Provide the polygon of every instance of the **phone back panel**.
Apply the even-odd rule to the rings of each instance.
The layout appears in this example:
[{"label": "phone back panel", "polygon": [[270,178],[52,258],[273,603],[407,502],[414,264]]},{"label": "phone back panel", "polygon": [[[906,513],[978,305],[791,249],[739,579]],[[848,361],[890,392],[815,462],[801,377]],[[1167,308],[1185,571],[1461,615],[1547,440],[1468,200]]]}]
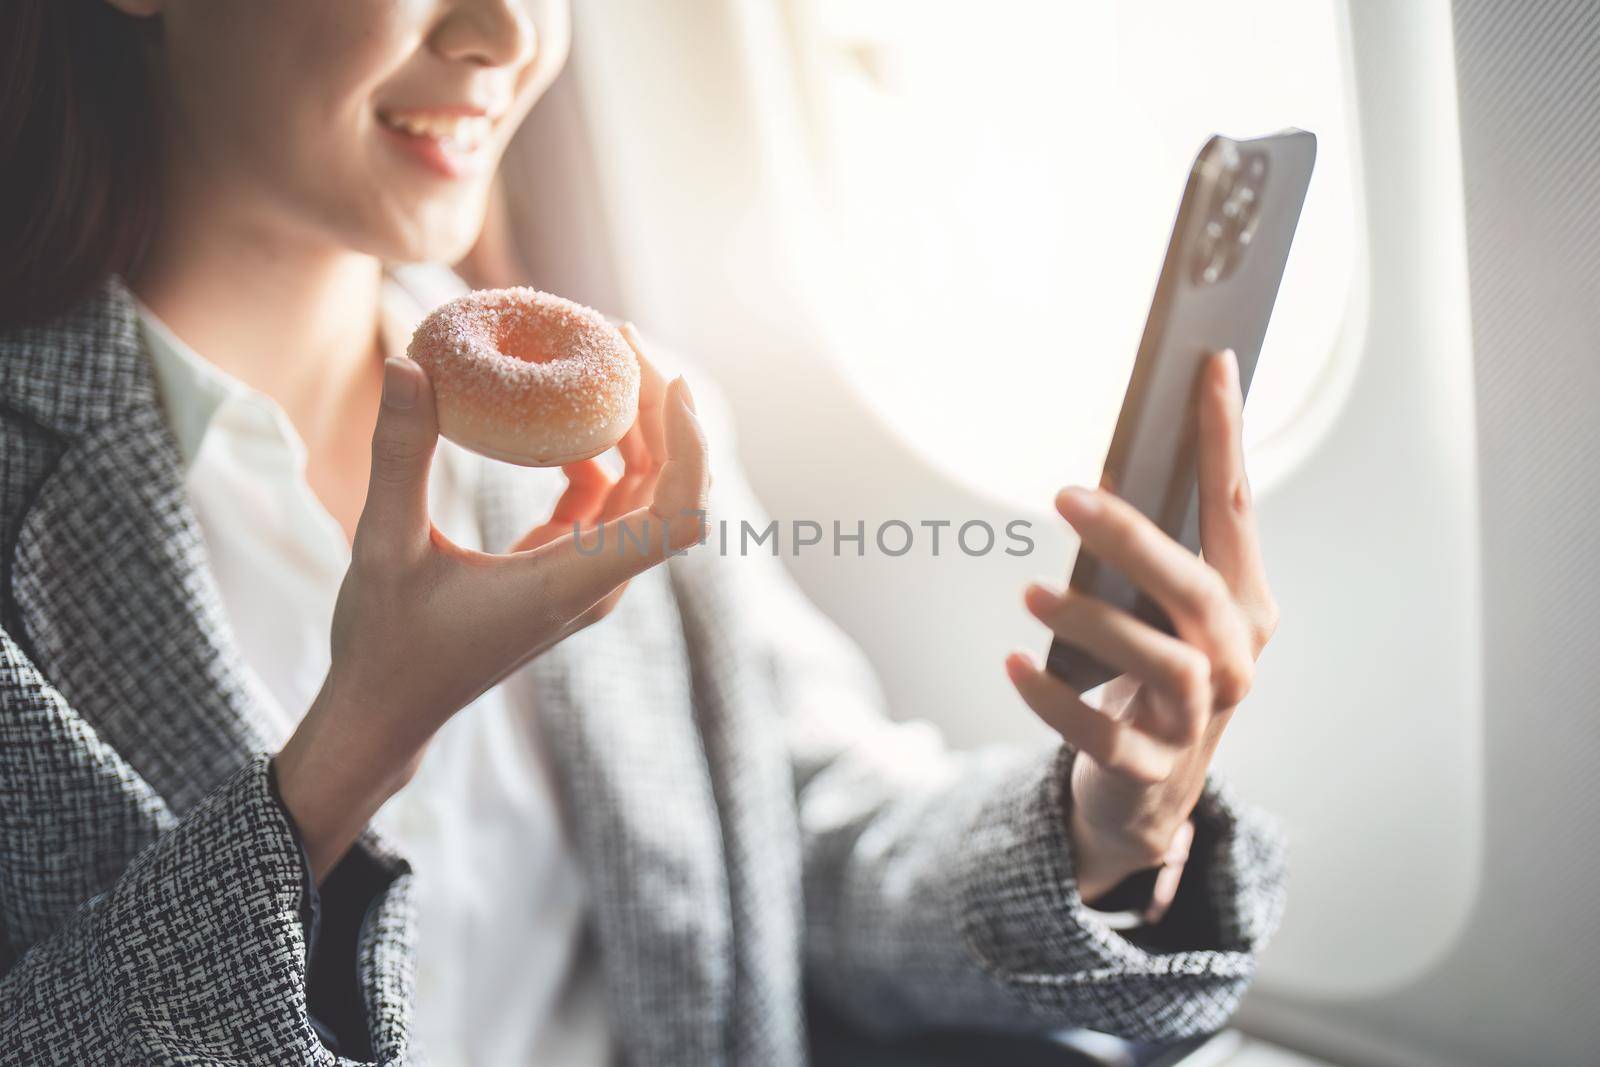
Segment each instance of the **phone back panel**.
[{"label": "phone back panel", "polygon": [[[1306,131],[1292,130],[1242,142],[1214,136],[1200,152],[1188,181],[1106,464],[1103,483],[1195,553],[1200,549],[1193,398],[1199,373],[1210,354],[1231,347],[1238,357],[1242,389],[1248,390],[1270,319],[1315,160],[1316,138]],[[1070,586],[1119,607],[1170,633],[1173,627],[1165,612],[1119,572],[1080,550]],[[1056,640],[1049,653],[1048,668],[1081,693],[1119,674],[1081,650]]]}]

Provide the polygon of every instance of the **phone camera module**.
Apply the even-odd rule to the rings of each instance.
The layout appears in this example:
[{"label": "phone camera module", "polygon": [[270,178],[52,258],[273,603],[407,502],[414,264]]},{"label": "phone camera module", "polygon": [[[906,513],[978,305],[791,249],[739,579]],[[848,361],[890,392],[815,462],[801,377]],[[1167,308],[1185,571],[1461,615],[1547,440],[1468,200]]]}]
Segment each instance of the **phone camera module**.
[{"label": "phone camera module", "polygon": [[1196,284],[1209,285],[1225,280],[1238,267],[1252,241],[1259,224],[1261,192],[1267,177],[1268,166],[1265,154],[1252,152],[1242,156],[1233,145],[1224,145],[1217,159],[1219,167],[1196,246],[1192,275]]}]

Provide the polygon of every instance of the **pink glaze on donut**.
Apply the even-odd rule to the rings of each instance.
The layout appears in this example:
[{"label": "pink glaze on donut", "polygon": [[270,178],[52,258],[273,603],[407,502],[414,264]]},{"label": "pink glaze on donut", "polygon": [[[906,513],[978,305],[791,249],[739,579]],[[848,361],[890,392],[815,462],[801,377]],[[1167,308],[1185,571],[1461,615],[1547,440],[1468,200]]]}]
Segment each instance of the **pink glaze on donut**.
[{"label": "pink glaze on donut", "polygon": [[560,297],[525,287],[474,292],[436,308],[415,330],[407,354],[427,371],[434,388],[441,433],[467,448],[498,459],[529,466],[553,466],[595,456],[615,444],[633,423],[637,410],[640,374],[637,358],[621,333],[596,311]]}]

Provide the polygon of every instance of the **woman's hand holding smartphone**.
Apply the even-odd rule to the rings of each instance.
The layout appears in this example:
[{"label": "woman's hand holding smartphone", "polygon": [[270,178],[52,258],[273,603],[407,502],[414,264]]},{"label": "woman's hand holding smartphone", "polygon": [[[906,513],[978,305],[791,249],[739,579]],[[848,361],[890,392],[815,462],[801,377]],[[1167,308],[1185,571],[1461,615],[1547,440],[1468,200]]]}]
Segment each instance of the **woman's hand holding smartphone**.
[{"label": "woman's hand holding smartphone", "polygon": [[1062,641],[1087,650],[1121,674],[1103,689],[1098,709],[1083,699],[1073,686],[1041,668],[1026,653],[1014,653],[1007,661],[1008,674],[1030,708],[1079,752],[1072,770],[1070,830],[1080,894],[1086,901],[1101,896],[1131,874],[1168,862],[1203,788],[1207,769],[1234,710],[1248,692],[1256,659],[1276,628],[1277,608],[1265,574],[1241,446],[1242,401],[1236,360],[1229,351],[1209,359],[1195,391],[1202,559],[1158,528],[1152,521],[1108,490],[1066,489],[1057,497],[1057,508],[1080,535],[1084,548],[1116,566],[1162,607],[1175,625],[1173,634],[1078,590],[1055,591],[1034,583],[1025,594],[1026,607]]},{"label": "woman's hand holding smartphone", "polygon": [[[1197,157],[1184,192],[1123,407],[1108,455],[1102,490],[1065,489],[1056,504],[1081,537],[1081,550],[1066,592],[1030,587],[1026,604],[1054,633],[1046,671],[1020,653],[1007,661],[1011,677],[1030,706],[1081,753],[1073,764],[1071,833],[1081,894],[1091,900],[1135,872],[1156,866],[1178,870],[1172,855],[1186,848],[1188,821],[1223,729],[1249,687],[1255,660],[1276,626],[1277,610],[1265,577],[1245,472],[1241,440],[1243,399],[1264,339],[1314,165],[1317,139],[1306,131],[1290,130],[1251,141],[1210,138]],[[1102,685],[1098,710],[1078,695]]]},{"label": "woman's hand holding smartphone", "polygon": [[[532,529],[509,554],[488,554],[453,545],[432,526],[427,509],[428,474],[438,434],[431,386],[419,365],[394,358],[385,367],[384,396],[374,436],[368,495],[352,544],[352,560],[334,610],[331,669],[311,709],[274,761],[280,793],[300,831],[318,881],[337,863],[384,801],[410,779],[430,738],[448,719],[519,666],[610,612],[628,580],[698,540],[709,480],[705,441],[683,380],[666,385],[644,357],[631,327],[623,331],[641,358],[640,416],[618,447],[626,465],[615,482],[593,459],[566,468],[569,485],[548,521]],[[578,551],[574,523],[592,538],[603,524],[603,550]]]}]

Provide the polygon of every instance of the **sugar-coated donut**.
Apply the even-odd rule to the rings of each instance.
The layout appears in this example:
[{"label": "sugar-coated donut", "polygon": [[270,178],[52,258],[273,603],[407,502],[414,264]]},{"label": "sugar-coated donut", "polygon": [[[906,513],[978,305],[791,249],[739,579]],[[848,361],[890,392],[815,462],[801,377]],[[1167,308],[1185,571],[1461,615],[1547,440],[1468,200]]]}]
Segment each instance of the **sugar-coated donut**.
[{"label": "sugar-coated donut", "polygon": [[427,371],[434,388],[440,433],[461,445],[488,457],[526,466],[555,466],[595,456],[617,443],[635,421],[641,370],[627,339],[598,312],[558,296],[523,287],[473,292],[436,308],[415,330],[407,354]]}]

